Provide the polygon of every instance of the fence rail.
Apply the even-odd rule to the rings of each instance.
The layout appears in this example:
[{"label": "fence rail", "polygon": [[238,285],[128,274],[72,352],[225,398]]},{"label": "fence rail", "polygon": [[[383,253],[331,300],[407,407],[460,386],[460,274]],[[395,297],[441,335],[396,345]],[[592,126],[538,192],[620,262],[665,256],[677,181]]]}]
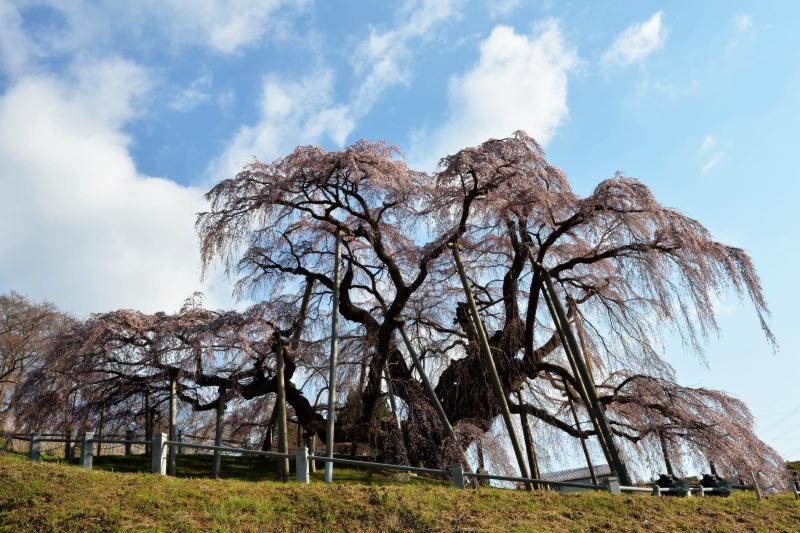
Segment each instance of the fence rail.
[{"label": "fence rail", "polygon": [[[230,453],[261,456],[279,459],[288,459],[294,462],[297,482],[310,483],[309,464],[312,460],[373,470],[391,470],[430,475],[449,479],[451,485],[457,488],[466,488],[468,478],[492,480],[551,487],[584,490],[607,491],[613,494],[630,493],[649,493],[655,496],[667,494],[677,494],[685,496],[711,494],[729,494],[731,490],[754,490],[758,493],[756,485],[730,484],[725,487],[707,487],[686,484],[682,487],[636,486],[620,485],[617,477],[611,476],[606,484],[598,484],[562,481],[556,481],[481,473],[465,472],[459,462],[448,469],[436,469],[374,462],[310,454],[305,447],[298,448],[294,453],[284,453],[240,447],[211,445],[187,442],[183,440],[170,441],[165,433],[154,434],[152,441],[136,438],[131,431],[123,438],[117,435],[95,437],[93,432],[85,431],[78,436],[77,431],[68,434],[46,433],[27,434],[0,432],[0,439],[7,441],[25,441],[29,443],[28,456],[32,461],[41,461],[41,443],[65,443],[65,458],[74,455],[75,447],[79,448],[79,462],[82,467],[91,470],[96,444],[108,444],[125,445],[125,455],[131,455],[132,446],[151,446],[151,472],[167,475],[167,450],[179,453],[184,449],[205,450],[215,454]],[[800,491],[793,480],[790,487],[796,498],[800,500]],[[190,434],[190,438],[202,439]]]}]

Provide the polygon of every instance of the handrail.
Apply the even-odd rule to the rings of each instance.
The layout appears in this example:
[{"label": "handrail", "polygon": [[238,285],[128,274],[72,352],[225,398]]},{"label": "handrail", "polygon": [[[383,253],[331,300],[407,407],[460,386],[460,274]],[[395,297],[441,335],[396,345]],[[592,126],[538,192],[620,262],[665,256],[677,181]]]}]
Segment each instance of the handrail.
[{"label": "handrail", "polygon": [[313,455],[308,455],[308,460],[313,460],[353,466],[359,466],[374,469],[387,469],[444,476],[449,476],[449,471],[442,469],[434,469],[418,467],[400,465],[379,463],[359,460]]},{"label": "handrail", "polygon": [[247,453],[247,454],[260,455],[269,457],[294,459],[295,455],[290,453],[285,453],[267,451],[250,449],[208,445],[199,444],[174,441],[167,441],[163,444],[168,445],[180,446],[184,448],[190,448],[224,452]]},{"label": "handrail", "polygon": [[464,477],[473,477],[483,479],[493,479],[502,481],[506,481],[528,483],[548,485],[559,487],[568,487],[607,491],[609,486],[605,484],[598,484],[571,482],[564,482],[552,481],[530,478],[522,478],[518,477],[487,474],[470,473],[464,472]]}]

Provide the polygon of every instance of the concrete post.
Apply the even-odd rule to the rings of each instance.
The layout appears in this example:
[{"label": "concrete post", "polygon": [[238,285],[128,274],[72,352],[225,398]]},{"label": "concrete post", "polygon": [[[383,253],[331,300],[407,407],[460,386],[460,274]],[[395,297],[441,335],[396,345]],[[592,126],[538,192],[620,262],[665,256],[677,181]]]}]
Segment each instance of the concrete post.
[{"label": "concrete post", "polygon": [[153,435],[152,448],[152,452],[151,473],[158,473],[161,475],[167,475],[167,457],[168,447],[166,443],[168,440],[168,435],[165,433],[156,433]]},{"label": "concrete post", "polygon": [[183,440],[183,435],[182,431],[178,431],[177,436],[177,442],[179,443],[177,449],[177,454],[179,455],[183,455],[184,453],[184,447],[182,446]]},{"label": "concrete post", "polygon": [[301,483],[308,484],[309,482],[309,468],[308,451],[306,447],[301,447],[296,449],[295,457],[296,465],[296,480]]},{"label": "concrete post", "polygon": [[30,436],[28,458],[32,461],[37,462],[41,462],[41,448],[40,433],[32,433]]},{"label": "concrete post", "polygon": [[93,447],[92,440],[94,436],[94,432],[88,431],[84,431],[81,437],[80,464],[82,468],[89,469],[91,470],[93,465]]},{"label": "concrete post", "polygon": [[463,467],[461,463],[455,463],[451,465],[450,470],[451,485],[456,488],[461,489],[466,489],[466,484]]},{"label": "concrete post", "polygon": [[611,494],[621,494],[621,488],[620,483],[618,478],[614,476],[609,476],[607,481],[608,485],[608,489]]},{"label": "concrete post", "polygon": [[661,495],[661,490],[660,486],[656,485],[655,484],[652,488],[652,495],[658,497],[662,496]]},{"label": "concrete post", "polygon": [[800,490],[798,490],[798,482],[797,482],[793,480],[790,483],[790,487],[795,497],[795,498],[800,500]]},{"label": "concrete post", "polygon": [[134,431],[129,429],[126,430],[125,443],[125,455],[127,456],[132,455],[132,441],[134,437]]}]

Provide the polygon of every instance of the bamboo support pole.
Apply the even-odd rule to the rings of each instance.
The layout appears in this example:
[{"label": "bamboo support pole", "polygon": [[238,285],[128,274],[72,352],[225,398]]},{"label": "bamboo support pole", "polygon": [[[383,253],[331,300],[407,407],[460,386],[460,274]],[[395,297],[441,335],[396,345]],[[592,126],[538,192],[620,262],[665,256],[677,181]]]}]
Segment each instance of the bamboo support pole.
[{"label": "bamboo support pole", "polygon": [[[523,453],[516,432],[501,381],[495,365],[486,333],[482,323],[476,303],[460,257],[459,246],[454,243],[450,243],[457,268],[477,332],[481,350],[485,357],[495,395],[500,403],[501,411],[517,461],[521,477],[528,478],[528,471]],[[527,490],[532,490],[532,484],[526,481],[525,486]]]},{"label": "bamboo support pole", "polygon": [[[597,484],[597,480],[593,465],[586,440],[583,436],[579,437],[579,438],[590,475],[593,484]],[[566,380],[563,380],[565,390],[565,394],[567,398],[569,407],[572,415],[576,430],[580,433],[582,431],[580,423],[574,403],[571,398]]]},{"label": "bamboo support pole", "polygon": [[631,479],[621,454],[615,443],[610,426],[591,380],[579,347],[568,321],[559,297],[556,293],[549,272],[541,265],[537,265],[541,270],[544,280],[543,290],[551,302],[551,312],[555,313],[552,318],[561,333],[562,342],[566,339],[565,349],[576,371],[575,378],[584,390],[579,392],[584,392],[587,407],[590,411],[598,429],[598,434],[602,436],[609,460],[609,464],[619,478],[622,485],[631,485]]}]

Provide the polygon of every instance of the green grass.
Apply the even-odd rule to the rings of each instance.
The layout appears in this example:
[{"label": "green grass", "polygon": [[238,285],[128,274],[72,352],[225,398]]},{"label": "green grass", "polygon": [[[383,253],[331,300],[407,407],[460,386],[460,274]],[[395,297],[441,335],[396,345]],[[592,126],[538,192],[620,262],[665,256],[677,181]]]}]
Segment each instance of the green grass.
[{"label": "green grass", "polygon": [[[613,496],[606,493],[558,494],[547,492],[529,493],[498,489],[458,490],[417,477],[407,484],[392,476],[376,473],[370,478],[358,470],[336,470],[338,480],[347,482],[330,485],[315,481],[308,486],[290,482],[195,478],[189,477],[167,478],[151,474],[119,472],[125,466],[117,461],[114,472],[97,469],[90,472],[73,466],[51,462],[34,464],[17,455],[0,456],[0,531],[356,531],[654,531],[800,531],[800,503],[784,493],[758,503],[752,493],[740,493],[730,498],[655,498],[647,495]],[[233,474],[235,461],[228,461],[228,472]],[[267,478],[271,475],[269,463],[262,474]],[[200,458],[188,456],[182,460],[199,462]],[[253,480],[262,475],[252,472]]]}]

